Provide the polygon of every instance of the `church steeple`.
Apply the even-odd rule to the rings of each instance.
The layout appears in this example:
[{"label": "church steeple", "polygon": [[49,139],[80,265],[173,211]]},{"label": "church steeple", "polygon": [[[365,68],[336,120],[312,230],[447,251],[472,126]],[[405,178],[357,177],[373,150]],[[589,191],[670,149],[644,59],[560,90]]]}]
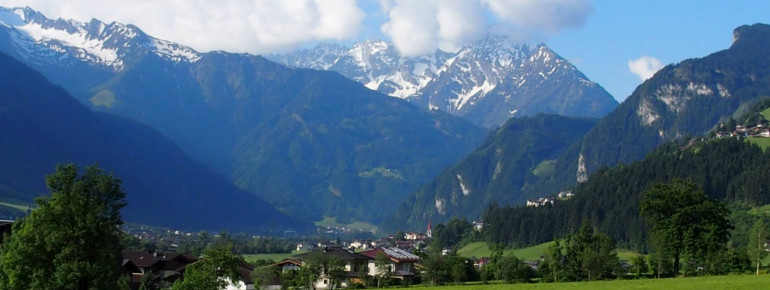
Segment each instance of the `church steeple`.
[{"label": "church steeple", "polygon": [[430,217],[427,225],[426,237],[427,236],[428,238],[432,238],[432,233],[431,222]]}]

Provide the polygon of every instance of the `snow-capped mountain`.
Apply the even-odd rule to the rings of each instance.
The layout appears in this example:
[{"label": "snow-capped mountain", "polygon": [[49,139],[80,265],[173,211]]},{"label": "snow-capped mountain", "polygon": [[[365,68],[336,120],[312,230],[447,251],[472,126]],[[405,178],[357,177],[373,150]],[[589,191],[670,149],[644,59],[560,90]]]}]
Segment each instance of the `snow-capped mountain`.
[{"label": "snow-capped mountain", "polygon": [[377,90],[391,96],[407,99],[412,98],[435,77],[435,74],[452,55],[439,50],[430,55],[414,58],[402,58],[393,44],[380,40],[367,40],[356,44],[350,48],[328,43],[323,43],[312,49],[307,49],[287,54],[273,54],[265,57],[269,59],[293,67],[308,68],[320,70],[332,70],[358,82],[373,90]]},{"label": "snow-capped mountain", "polygon": [[589,80],[570,63],[553,52],[545,44],[531,45],[518,45],[501,36],[489,36],[476,43],[467,46],[454,54],[438,50],[426,56],[410,58],[400,56],[393,44],[377,40],[369,40],[355,44],[350,48],[329,44],[322,44],[315,48],[282,55],[273,54],[267,58],[290,66],[334,71],[391,96],[408,100],[425,109],[440,110],[464,117],[478,124],[490,127],[499,126],[510,117],[532,115],[539,113],[552,113],[571,116],[601,117],[616,107],[618,103],[601,86]]},{"label": "snow-capped mountain", "polygon": [[114,72],[120,71],[126,67],[127,62],[135,61],[136,56],[151,52],[162,58],[178,62],[194,62],[200,58],[200,54],[188,47],[148,36],[135,26],[122,24],[114,22],[109,24],[93,19],[89,22],[80,22],[72,20],[55,19],[49,19],[40,13],[29,8],[6,8],[0,7],[0,26],[8,28],[8,37],[12,40],[3,43],[13,45],[12,50],[16,52],[17,56],[28,61],[44,62],[39,64],[73,65],[78,62],[82,62]]}]

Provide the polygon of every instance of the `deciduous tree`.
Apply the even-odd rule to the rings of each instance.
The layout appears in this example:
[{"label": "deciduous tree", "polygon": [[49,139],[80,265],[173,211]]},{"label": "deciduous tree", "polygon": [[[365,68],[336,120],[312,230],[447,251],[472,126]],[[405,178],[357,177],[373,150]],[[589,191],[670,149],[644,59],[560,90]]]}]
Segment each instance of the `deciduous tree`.
[{"label": "deciduous tree", "polygon": [[122,246],[121,242],[123,234],[119,227],[123,222],[119,211],[126,206],[120,180],[94,166],[87,167],[81,176],[76,165],[70,164],[56,167],[56,173],[46,176],[46,183],[51,193],[50,197],[36,199],[38,207],[26,217],[19,220],[13,225],[12,235],[5,240],[0,257],[0,288],[5,289],[119,289]]},{"label": "deciduous tree", "polygon": [[240,276],[237,270],[238,266],[244,263],[243,259],[232,252],[232,245],[218,244],[204,251],[204,258],[194,264],[187,266],[183,280],[174,284],[171,290],[193,290],[224,289],[228,284],[240,281]]},{"label": "deciduous tree", "polygon": [[676,178],[670,183],[664,184],[658,183],[645,193],[640,204],[640,211],[650,228],[651,239],[658,241],[652,244],[654,250],[664,256],[673,257],[673,273],[678,275],[681,259],[685,259],[692,264],[704,263],[706,259],[720,257],[720,253],[726,252],[726,243],[729,237],[729,231],[732,227],[728,219],[729,212],[723,204],[710,200],[703,191],[698,189],[694,183]]},{"label": "deciduous tree", "polygon": [[748,249],[749,257],[751,259],[752,263],[756,265],[756,275],[760,275],[759,274],[761,263],[767,255],[765,244],[768,239],[768,234],[769,232],[763,218],[758,218],[752,227],[750,233]]}]

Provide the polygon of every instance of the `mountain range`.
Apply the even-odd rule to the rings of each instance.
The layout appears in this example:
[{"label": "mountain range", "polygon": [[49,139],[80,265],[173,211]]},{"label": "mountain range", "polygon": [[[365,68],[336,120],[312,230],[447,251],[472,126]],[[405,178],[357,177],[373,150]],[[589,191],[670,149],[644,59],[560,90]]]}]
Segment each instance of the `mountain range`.
[{"label": "mountain range", "polygon": [[309,228],[309,224],[283,214],[258,197],[238,189],[226,179],[190,157],[172,142],[150,127],[122,117],[93,112],[78,102],[62,89],[50,83],[40,74],[7,55],[0,53],[0,124],[0,166],[5,169],[0,174],[0,195],[3,202],[27,204],[35,198],[46,194],[45,176],[54,172],[57,164],[74,163],[82,166],[95,164],[122,180],[128,206],[123,212],[124,218],[129,221],[188,230],[231,230],[281,234],[278,230],[290,228],[301,230]]},{"label": "mountain range", "polygon": [[591,81],[573,65],[543,44],[515,44],[506,37],[491,35],[454,53],[437,50],[430,54],[418,57],[402,57],[393,44],[379,40],[368,40],[354,44],[350,48],[332,44],[321,44],[316,47],[285,54],[266,55],[268,59],[293,67],[335,71],[370,88],[391,96],[407,100],[421,108],[429,110],[439,110],[465,118],[476,124],[490,128],[498,127],[511,117],[531,116],[540,113],[582,117],[602,117],[617,106],[617,101],[599,85]]},{"label": "mountain range", "polygon": [[421,110],[407,102],[378,93],[333,72],[288,68],[259,56],[221,52],[200,53],[188,48],[151,37],[134,26],[93,20],[87,23],[68,20],[52,20],[28,8],[0,9],[0,50],[22,61],[68,91],[81,102],[94,110],[124,117],[152,126],[181,147],[186,153],[228,179],[239,188],[265,199],[284,213],[305,221],[315,221],[334,216],[339,221],[360,221],[377,222],[394,211],[395,207],[383,209],[381,205],[398,203],[449,165],[463,157],[483,140],[488,130],[442,112]]}]

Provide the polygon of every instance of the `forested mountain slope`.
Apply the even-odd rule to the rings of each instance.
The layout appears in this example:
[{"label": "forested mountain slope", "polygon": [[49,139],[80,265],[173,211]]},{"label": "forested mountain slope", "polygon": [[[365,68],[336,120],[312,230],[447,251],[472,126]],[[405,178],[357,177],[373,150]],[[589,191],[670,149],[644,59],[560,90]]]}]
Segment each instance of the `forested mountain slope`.
[{"label": "forested mountain slope", "polygon": [[260,198],[238,189],[224,178],[188,156],[172,142],[150,127],[121,117],[93,112],[79,103],[61,88],[50,84],[43,76],[5,54],[0,54],[0,147],[0,191],[0,200],[15,202],[30,202],[35,198],[49,193],[45,187],[45,175],[53,172],[57,164],[74,163],[81,166],[96,164],[122,180],[128,204],[123,214],[127,221],[192,230],[222,230],[260,232],[266,233],[286,228],[305,229],[308,225],[280,213]]}]

